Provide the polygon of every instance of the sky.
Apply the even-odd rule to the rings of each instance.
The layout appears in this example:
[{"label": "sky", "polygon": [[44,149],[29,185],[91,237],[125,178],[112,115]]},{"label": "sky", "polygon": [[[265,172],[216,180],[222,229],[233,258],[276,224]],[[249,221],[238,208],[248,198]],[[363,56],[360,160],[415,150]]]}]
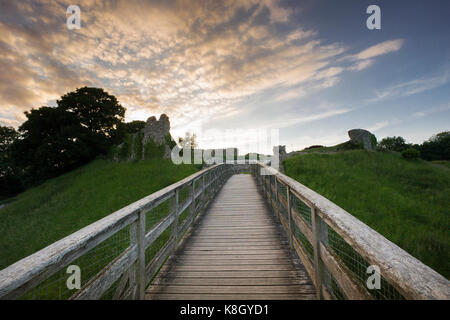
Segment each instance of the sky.
[{"label": "sky", "polygon": [[[17,127],[25,120],[24,111],[46,105],[55,106],[56,100],[64,94],[84,86],[100,87],[117,97],[126,110],[126,121],[142,120],[165,113],[169,116],[173,137],[183,136],[186,131],[195,132],[201,148],[237,146],[241,153],[248,151],[242,140],[256,130],[278,130],[279,144],[286,145],[288,152],[316,144],[333,145],[348,140],[347,131],[358,127],[374,132],[379,140],[387,136],[403,136],[408,142],[421,143],[436,133],[450,129],[450,2],[445,0],[422,1],[306,0],[192,1],[142,1],[136,0],[118,1],[75,0],[67,1],[22,1],[0,0],[0,124]],[[376,4],[381,8],[381,29],[369,30],[366,25],[368,6]],[[68,30],[66,8],[74,3],[80,7],[81,28]],[[212,132],[229,133],[234,137],[230,145],[219,146]]]}]

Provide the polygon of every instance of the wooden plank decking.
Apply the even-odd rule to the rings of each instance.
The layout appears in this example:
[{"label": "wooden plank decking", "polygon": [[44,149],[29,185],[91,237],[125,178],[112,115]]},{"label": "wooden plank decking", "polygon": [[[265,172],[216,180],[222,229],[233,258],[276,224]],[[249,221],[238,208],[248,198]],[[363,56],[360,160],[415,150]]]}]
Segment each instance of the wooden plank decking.
[{"label": "wooden plank decking", "polygon": [[158,275],[146,291],[146,299],[288,299],[316,299],[315,289],[304,267],[289,249],[288,243],[274,215],[270,212],[251,175],[241,174],[231,176],[210,206],[196,224],[184,242],[163,267]]}]

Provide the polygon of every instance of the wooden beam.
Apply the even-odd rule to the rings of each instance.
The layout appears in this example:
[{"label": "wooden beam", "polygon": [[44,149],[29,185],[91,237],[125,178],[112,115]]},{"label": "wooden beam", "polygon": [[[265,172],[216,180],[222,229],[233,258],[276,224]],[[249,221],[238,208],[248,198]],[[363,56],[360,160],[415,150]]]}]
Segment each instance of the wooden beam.
[{"label": "wooden beam", "polygon": [[[170,220],[172,221],[171,232],[171,234],[170,239],[174,239],[175,243],[178,243],[178,216],[179,196],[179,189],[177,189],[176,188],[174,197],[172,198],[171,205],[171,216]],[[157,237],[153,238],[156,239],[156,238]]]},{"label": "wooden beam", "polygon": [[291,213],[293,221],[311,244],[312,242],[313,244],[314,240],[313,233],[310,226],[308,225],[295,209],[296,208],[291,207]]},{"label": "wooden beam", "polygon": [[145,248],[149,247],[173,222],[174,224],[175,217],[176,217],[174,212],[172,212],[163,219],[148,232],[145,236]]},{"label": "wooden beam", "polygon": [[311,242],[313,246],[314,252],[314,258],[315,280],[316,286],[317,290],[316,290],[318,297],[320,300],[324,299],[323,294],[321,289],[323,284],[321,274],[323,273],[321,260],[320,257],[320,243],[321,221],[320,217],[316,213],[316,209],[312,208],[312,232],[313,238]]},{"label": "wooden beam", "polygon": [[288,232],[290,247],[292,250],[293,246],[293,240],[294,236],[292,230],[292,213],[291,208],[290,193],[290,189],[287,185],[286,190],[286,201],[287,201],[285,209],[287,210],[288,216],[288,228],[289,228]]},{"label": "wooden beam", "polygon": [[137,263],[136,267],[137,267],[136,277],[137,289],[137,299],[143,300],[145,296],[145,249],[146,251],[145,240],[146,215],[144,211],[140,211],[138,216],[137,225],[137,238],[138,252]]},{"label": "wooden beam", "polygon": [[324,245],[320,243],[320,256],[323,262],[327,269],[339,285],[348,299],[353,300],[368,300],[373,299],[362,286],[358,282],[358,280],[351,277],[349,272],[342,266],[328,249]]},{"label": "wooden beam", "polygon": [[78,291],[69,299],[82,300],[96,300],[100,299],[113,283],[117,281],[124,272],[127,271],[136,260],[138,256],[138,244],[128,248],[120,255],[104,268],[95,276]]},{"label": "wooden beam", "polygon": [[315,282],[315,272],[314,267],[308,255],[305,251],[302,246],[294,236],[293,242],[293,246],[296,252],[302,263],[305,267],[309,275],[313,281],[317,291],[317,285]]}]

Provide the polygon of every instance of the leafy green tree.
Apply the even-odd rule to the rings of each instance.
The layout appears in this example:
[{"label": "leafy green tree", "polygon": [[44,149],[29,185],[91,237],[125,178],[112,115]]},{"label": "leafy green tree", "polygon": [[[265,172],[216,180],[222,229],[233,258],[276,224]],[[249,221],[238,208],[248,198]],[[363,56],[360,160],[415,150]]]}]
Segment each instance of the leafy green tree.
[{"label": "leafy green tree", "polygon": [[88,128],[82,126],[74,114],[57,108],[49,107],[42,107],[25,113],[27,120],[18,128],[22,136],[11,147],[11,153],[16,165],[22,169],[24,182],[27,184],[44,180],[72,169],[84,163],[93,158],[96,154],[96,142]]},{"label": "leafy green tree", "polygon": [[19,133],[12,127],[2,126],[0,126],[0,153],[4,153],[13,142],[19,137]]},{"label": "leafy green tree", "polygon": [[22,188],[18,173],[11,156],[10,149],[11,145],[19,138],[19,133],[12,127],[0,126],[0,198],[9,197],[19,192]]},{"label": "leafy green tree", "polygon": [[377,145],[380,150],[385,151],[393,151],[400,152],[408,148],[409,146],[406,142],[404,138],[400,136],[394,136],[392,137],[387,137],[382,139]]},{"label": "leafy green tree", "polygon": [[109,94],[100,88],[86,87],[82,87],[72,92],[65,94],[57,102],[58,108],[68,112],[73,113],[81,125],[86,128],[92,133],[91,138],[97,141],[97,146],[100,152],[104,152],[108,150],[110,146],[121,141],[124,133],[117,129],[123,124],[126,109],[119,103],[115,96]]},{"label": "leafy green tree", "polygon": [[445,131],[432,136],[429,140],[424,142],[419,148],[421,152],[421,157],[426,160],[430,161],[435,160],[450,160],[450,131]]},{"label": "leafy green tree", "polygon": [[73,169],[91,160],[95,157],[108,151],[111,145],[121,140],[124,133],[123,127],[125,110],[114,96],[110,95],[102,89],[84,87],[62,96],[57,102],[58,107],[42,107],[25,113],[27,119],[19,128],[20,137],[11,146],[11,155],[17,168],[20,168],[21,181],[27,186],[42,181]]}]

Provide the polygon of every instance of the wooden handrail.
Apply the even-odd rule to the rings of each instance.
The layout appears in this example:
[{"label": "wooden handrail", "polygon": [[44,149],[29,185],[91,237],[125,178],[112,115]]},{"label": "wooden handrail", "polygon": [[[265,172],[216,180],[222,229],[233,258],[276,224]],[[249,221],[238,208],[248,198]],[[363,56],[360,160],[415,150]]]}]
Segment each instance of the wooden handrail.
[{"label": "wooden handrail", "polygon": [[265,194],[276,211],[279,204],[283,205],[282,201],[283,197],[277,196],[275,206],[270,193],[274,191],[267,177],[274,176],[278,184],[286,185],[287,193],[284,197],[289,200],[292,196],[299,199],[311,208],[312,216],[311,226],[302,218],[295,208],[289,208],[289,217],[292,216],[296,225],[303,233],[314,249],[314,259],[311,260],[302,245],[293,237],[293,233],[288,221],[278,213],[282,217],[281,221],[290,239],[294,239],[294,245],[316,286],[319,298],[331,297],[329,290],[321,277],[321,269],[323,268],[333,276],[347,297],[351,299],[364,299],[371,298],[364,284],[363,286],[331,250],[328,244],[327,225],[333,230],[369,264],[378,266],[382,277],[400,293],[405,299],[450,299],[450,282],[444,277],[429,267],[335,204],[297,181],[260,162],[257,168],[265,170],[266,175],[262,175],[254,169],[256,176],[261,182]]},{"label": "wooden handrail", "polygon": [[[346,265],[330,243],[329,228],[339,235],[347,244],[369,264],[378,266],[384,279],[403,297],[409,299],[450,299],[450,285],[448,280],[324,197],[291,178],[270,167],[265,162],[253,162],[243,163],[230,162],[211,166],[127,206],[25,258],[0,271],[0,299],[19,298],[77,259],[125,228],[130,227],[130,245],[119,254],[72,295],[71,299],[99,299],[114,283],[118,283],[114,297],[122,298],[143,299],[145,288],[169,256],[177,247],[179,242],[194,220],[197,213],[205,208],[231,174],[251,171],[263,188],[263,192],[279,218],[288,236],[291,247],[299,256],[315,285],[320,299],[336,298],[331,281],[335,282],[346,299],[371,299],[372,295]],[[146,213],[169,200],[171,205],[169,213],[146,231]],[[146,265],[145,252],[167,229],[172,228],[169,239]],[[305,219],[292,202],[300,200],[311,209],[311,219]],[[187,186],[190,196],[179,204],[179,192]],[[183,222],[178,224],[179,217],[189,206],[189,212]],[[305,239],[299,239],[294,230],[300,231]]]},{"label": "wooden handrail", "polygon": [[[136,282],[136,286],[131,294],[131,298],[144,299],[144,290],[149,280],[146,270],[158,270],[160,265],[172,250],[167,250],[167,246],[163,246],[149,265],[145,266],[145,251],[169,226],[175,226],[175,230],[168,243],[173,243],[174,249],[182,236],[178,234],[180,230],[186,231],[193,219],[194,210],[191,210],[190,216],[182,227],[178,229],[178,216],[189,206],[193,207],[193,200],[202,198],[203,202],[199,207],[204,208],[209,200],[213,197],[230,173],[230,165],[218,164],[206,168],[131,204],[105,217],[21,260],[0,271],[0,299],[12,299],[20,297],[78,258],[82,256],[127,226],[131,226],[131,242],[129,247],[111,262],[71,297],[75,299],[98,299],[111,285],[136,264],[134,277]],[[170,198],[174,198],[176,203],[175,210],[170,213],[145,234],[145,213],[156,207]],[[195,194],[191,193],[191,198],[181,206],[178,203],[178,191],[188,185],[193,186],[196,180],[205,181],[205,176],[209,177],[209,183],[205,185]],[[210,196],[201,197],[206,190]]]}]

